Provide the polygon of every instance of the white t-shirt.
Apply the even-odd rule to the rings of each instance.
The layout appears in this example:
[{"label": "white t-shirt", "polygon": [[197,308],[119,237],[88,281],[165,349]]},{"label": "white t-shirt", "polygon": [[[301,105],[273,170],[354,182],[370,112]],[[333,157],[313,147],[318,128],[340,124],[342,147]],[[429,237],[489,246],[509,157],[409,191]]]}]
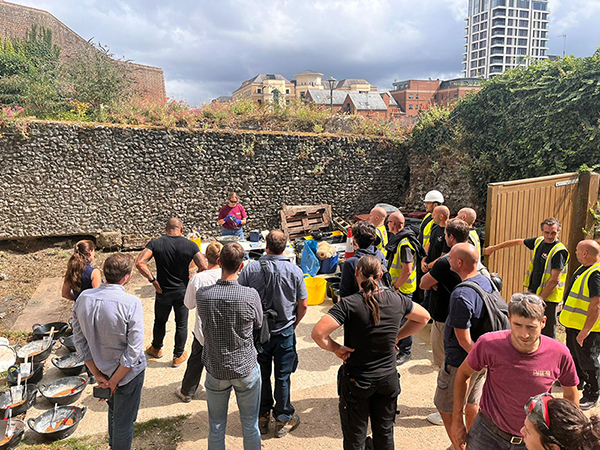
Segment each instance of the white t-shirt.
[{"label": "white t-shirt", "polygon": [[[221,278],[221,268],[214,268],[216,269],[206,270],[196,274],[189,281],[184,299],[184,303],[187,308],[191,310],[195,309],[197,305],[196,299],[196,295],[198,288],[208,286],[214,285],[217,280]],[[196,319],[194,331],[194,335],[201,345],[204,345],[204,336],[202,332],[201,320],[197,311],[196,312]]]}]

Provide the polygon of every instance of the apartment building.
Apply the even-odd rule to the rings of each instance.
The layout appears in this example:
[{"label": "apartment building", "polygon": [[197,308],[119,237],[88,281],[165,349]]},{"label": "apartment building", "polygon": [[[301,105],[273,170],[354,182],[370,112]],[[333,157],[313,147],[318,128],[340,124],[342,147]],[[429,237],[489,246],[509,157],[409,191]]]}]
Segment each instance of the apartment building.
[{"label": "apartment building", "polygon": [[260,74],[244,82],[232,95],[232,100],[237,101],[243,99],[248,99],[260,105],[268,103],[289,104],[291,99],[295,98],[295,85],[280,74]]},{"label": "apartment building", "polygon": [[547,58],[548,44],[548,37],[549,11],[548,0],[468,0],[468,15],[466,19],[462,72],[464,77],[482,77],[489,78],[501,73],[507,69],[523,65],[527,65]]}]

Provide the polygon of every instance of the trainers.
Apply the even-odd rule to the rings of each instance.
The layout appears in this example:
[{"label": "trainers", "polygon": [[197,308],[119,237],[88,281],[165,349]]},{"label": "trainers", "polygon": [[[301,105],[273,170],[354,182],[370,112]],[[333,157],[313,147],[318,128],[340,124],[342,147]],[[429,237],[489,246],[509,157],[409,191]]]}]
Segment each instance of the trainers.
[{"label": "trainers", "polygon": [[184,395],[181,390],[181,388],[176,391],[176,395],[182,402],[187,403],[191,402],[192,398],[192,396],[190,395]]},{"label": "trainers", "polygon": [[276,421],[275,437],[280,438],[297,428],[300,423],[300,419],[298,415],[294,414],[292,418],[288,421],[284,423],[285,422]]},{"label": "trainers", "polygon": [[268,412],[267,413],[259,417],[259,428],[261,435],[263,435],[268,434],[271,415],[271,414],[272,413]]},{"label": "trainers", "polygon": [[146,348],[146,353],[150,356],[157,359],[162,357],[163,356],[163,352],[162,349],[157,349],[151,345]]},{"label": "trainers", "polygon": [[398,353],[397,357],[396,358],[396,362],[397,366],[398,366],[402,365],[410,360],[412,356],[411,353]]},{"label": "trainers", "polygon": [[187,351],[185,351],[178,357],[177,357],[174,356],[172,363],[173,368],[174,367],[178,367],[186,361],[188,357],[188,355]]},{"label": "trainers", "polygon": [[599,399],[598,397],[594,398],[589,398],[588,396],[587,398],[585,394],[584,395],[580,400],[580,404],[579,405],[581,410],[584,411],[594,408],[598,405]]},{"label": "trainers", "polygon": [[435,413],[429,414],[426,418],[429,423],[436,425],[443,425],[443,421],[441,415],[437,412]]}]

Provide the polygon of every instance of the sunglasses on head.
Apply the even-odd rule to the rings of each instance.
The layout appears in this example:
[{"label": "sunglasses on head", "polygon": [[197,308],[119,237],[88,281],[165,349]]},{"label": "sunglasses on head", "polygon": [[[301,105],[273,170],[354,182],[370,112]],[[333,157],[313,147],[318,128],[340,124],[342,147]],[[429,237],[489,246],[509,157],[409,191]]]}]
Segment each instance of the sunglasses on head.
[{"label": "sunglasses on head", "polygon": [[524,408],[527,418],[534,424],[541,434],[545,436],[553,443],[557,445],[561,448],[565,448],[565,446],[558,441],[551,433],[549,428],[550,424],[547,402],[555,398],[549,393],[543,393],[541,394],[530,398]]},{"label": "sunglasses on head", "polygon": [[531,304],[538,305],[543,305],[543,301],[540,297],[532,295],[516,294],[514,294],[510,300],[510,303],[520,303],[524,301],[525,301]]}]

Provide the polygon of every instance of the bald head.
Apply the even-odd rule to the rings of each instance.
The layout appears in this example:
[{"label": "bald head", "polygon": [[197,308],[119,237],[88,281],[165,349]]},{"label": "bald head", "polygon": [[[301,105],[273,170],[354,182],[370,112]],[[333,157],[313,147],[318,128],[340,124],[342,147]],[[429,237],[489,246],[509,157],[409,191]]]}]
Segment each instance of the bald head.
[{"label": "bald head", "polygon": [[477,217],[475,210],[471,208],[463,208],[458,212],[457,217],[458,218],[466,222],[469,226],[470,227],[472,227]]},{"label": "bald head", "polygon": [[434,222],[439,226],[445,227],[446,224],[449,218],[450,212],[447,206],[442,205],[434,208],[432,215]]},{"label": "bald head", "polygon": [[388,218],[388,228],[391,233],[396,234],[404,228],[405,220],[404,215],[400,212],[393,212]]},{"label": "bald head", "polygon": [[166,225],[166,230],[168,234],[181,234],[183,231],[183,223],[177,218],[172,218],[170,219],[169,219]]},{"label": "bald head", "polygon": [[474,246],[468,243],[458,243],[452,247],[449,256],[449,260],[452,270],[458,274],[461,278],[463,280],[477,272],[478,256],[477,251]]},{"label": "bald head", "polygon": [[368,221],[374,225],[374,226],[378,227],[384,224],[385,219],[387,215],[387,212],[381,207],[375,207],[371,210]]},{"label": "bald head", "polygon": [[287,236],[281,229],[275,229],[270,231],[266,238],[266,247],[267,253],[278,255],[282,254],[285,250],[287,243]]},{"label": "bald head", "polygon": [[582,265],[586,266],[595,264],[599,260],[600,252],[600,245],[594,240],[590,239],[586,239],[579,242],[577,246],[576,252],[577,258]]}]

